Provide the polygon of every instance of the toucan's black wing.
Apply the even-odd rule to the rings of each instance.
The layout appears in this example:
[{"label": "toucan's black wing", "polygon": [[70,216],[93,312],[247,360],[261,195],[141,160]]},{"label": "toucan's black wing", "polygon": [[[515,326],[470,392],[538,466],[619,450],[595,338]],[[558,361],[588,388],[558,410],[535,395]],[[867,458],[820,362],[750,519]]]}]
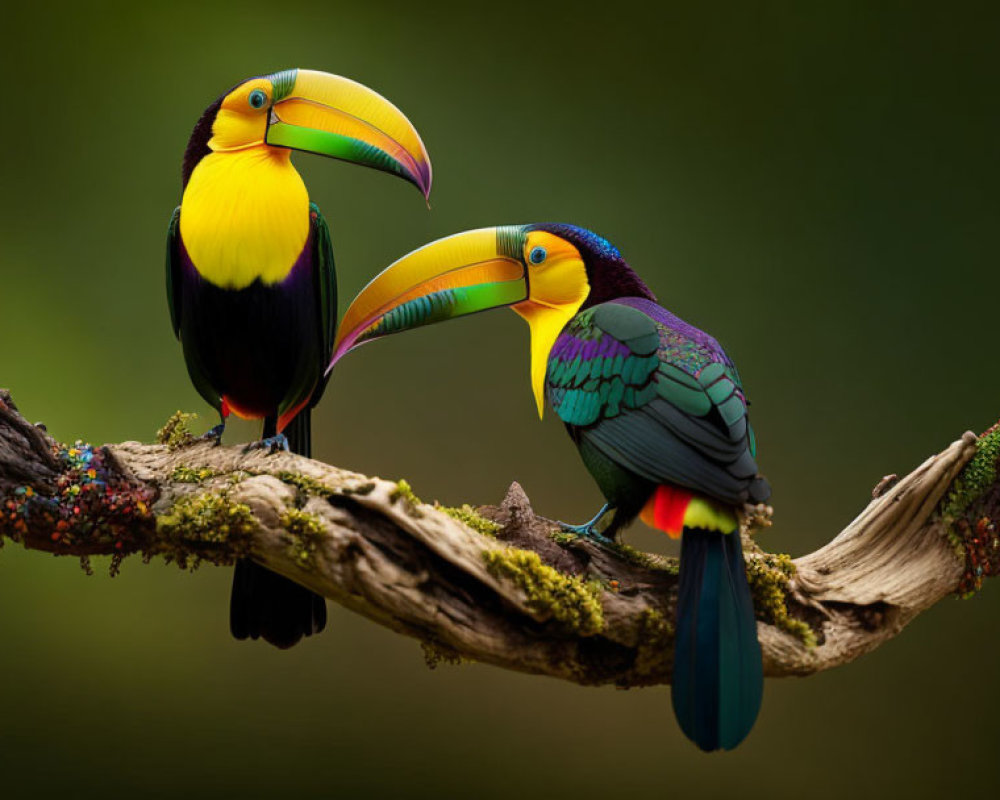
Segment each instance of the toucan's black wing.
[{"label": "toucan's black wing", "polygon": [[179,246],[180,242],[179,224],[181,209],[179,205],[174,211],[169,222],[166,246],[166,280],[167,296],[172,326],[175,336],[179,336],[182,310],[181,303],[181,287]]}]

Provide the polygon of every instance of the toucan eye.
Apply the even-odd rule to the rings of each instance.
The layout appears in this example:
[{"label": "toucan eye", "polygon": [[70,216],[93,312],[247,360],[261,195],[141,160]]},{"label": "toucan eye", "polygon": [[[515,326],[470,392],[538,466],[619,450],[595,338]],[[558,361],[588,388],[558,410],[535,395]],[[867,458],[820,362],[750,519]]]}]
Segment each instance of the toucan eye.
[{"label": "toucan eye", "polygon": [[540,246],[532,249],[529,255],[529,259],[532,264],[541,264],[547,258],[547,252],[545,248]]},{"label": "toucan eye", "polygon": [[267,96],[265,92],[259,89],[250,92],[248,99],[250,106],[255,109],[260,109],[267,103]]}]

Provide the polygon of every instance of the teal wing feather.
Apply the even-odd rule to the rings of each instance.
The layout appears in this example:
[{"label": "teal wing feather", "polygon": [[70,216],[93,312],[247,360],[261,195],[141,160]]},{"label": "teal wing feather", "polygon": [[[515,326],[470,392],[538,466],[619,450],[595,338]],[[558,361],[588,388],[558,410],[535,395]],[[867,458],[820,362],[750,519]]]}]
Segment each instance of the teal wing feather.
[{"label": "teal wing feather", "polygon": [[332,356],[337,324],[337,291],[336,274],[331,235],[327,224],[317,205],[310,203],[310,217],[313,230],[313,257],[315,265],[316,287],[316,295],[319,303],[321,326],[321,343],[319,371],[320,379],[311,399],[311,405],[315,405],[325,389],[329,376],[324,374]]},{"label": "teal wing feather", "polygon": [[564,423],[578,427],[587,427],[606,419],[617,417],[627,408],[643,406],[656,391],[651,379],[659,364],[657,353],[659,339],[654,323],[646,316],[631,309],[608,303],[580,313],[569,323],[555,343],[549,357],[547,372],[547,398]]},{"label": "teal wing feather", "polygon": [[734,366],[713,340],[693,338],[688,332],[629,305],[611,301],[578,314],[563,331],[550,354],[547,376],[547,394],[551,405],[577,438],[584,440],[619,465],[654,483],[674,483],[733,504],[766,498],[769,489],[757,473],[744,393]]},{"label": "teal wing feather", "polygon": [[166,280],[167,296],[172,326],[175,336],[179,336],[181,321],[181,281],[178,272],[180,265],[178,246],[180,241],[179,236],[180,206],[178,206],[172,214],[168,228],[166,247]]},{"label": "teal wing feather", "polygon": [[[323,351],[327,354],[332,353],[337,323],[337,297],[336,274],[332,245],[332,240],[328,226],[317,205],[313,203],[309,206],[314,235],[313,252],[316,265],[317,290],[320,306],[323,335]],[[329,358],[323,364],[324,370]]]}]

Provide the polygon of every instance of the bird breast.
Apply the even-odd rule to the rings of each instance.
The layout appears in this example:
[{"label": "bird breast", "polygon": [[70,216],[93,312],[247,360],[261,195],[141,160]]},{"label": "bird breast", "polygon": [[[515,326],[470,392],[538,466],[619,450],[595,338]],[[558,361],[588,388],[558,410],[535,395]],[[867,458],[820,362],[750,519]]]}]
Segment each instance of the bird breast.
[{"label": "bird breast", "polygon": [[262,146],[240,151],[209,154],[196,166],[185,189],[181,205],[180,234],[187,252],[199,274],[206,280],[221,288],[242,289],[258,280],[267,285],[278,283],[287,277],[305,245],[309,231],[309,198],[304,183],[290,161],[290,151]]}]

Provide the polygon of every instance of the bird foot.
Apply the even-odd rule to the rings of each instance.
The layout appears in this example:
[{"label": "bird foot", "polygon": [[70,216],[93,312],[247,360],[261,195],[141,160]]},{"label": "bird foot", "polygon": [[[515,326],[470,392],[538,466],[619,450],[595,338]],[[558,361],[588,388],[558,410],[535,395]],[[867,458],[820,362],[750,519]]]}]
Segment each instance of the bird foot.
[{"label": "bird foot", "polygon": [[214,441],[217,445],[221,445],[223,435],[226,427],[225,423],[220,423],[209,430],[198,438],[202,441]]},{"label": "bird foot", "polygon": [[615,543],[612,539],[605,536],[596,529],[593,521],[580,525],[572,525],[561,522],[558,523],[562,531],[573,534],[580,537],[588,539],[600,545],[607,546],[613,546]]},{"label": "bird foot", "polygon": [[562,531],[586,538],[598,544],[605,546],[614,546],[614,540],[606,536],[597,529],[597,523],[601,521],[606,514],[615,509],[609,503],[604,505],[592,519],[581,525],[572,525],[561,522],[558,523]]},{"label": "bird foot", "polygon": [[289,443],[287,438],[282,432],[272,437],[268,437],[256,442],[253,442],[245,446],[244,452],[249,452],[255,450],[266,450],[272,454],[281,451],[289,452],[290,448]]}]

